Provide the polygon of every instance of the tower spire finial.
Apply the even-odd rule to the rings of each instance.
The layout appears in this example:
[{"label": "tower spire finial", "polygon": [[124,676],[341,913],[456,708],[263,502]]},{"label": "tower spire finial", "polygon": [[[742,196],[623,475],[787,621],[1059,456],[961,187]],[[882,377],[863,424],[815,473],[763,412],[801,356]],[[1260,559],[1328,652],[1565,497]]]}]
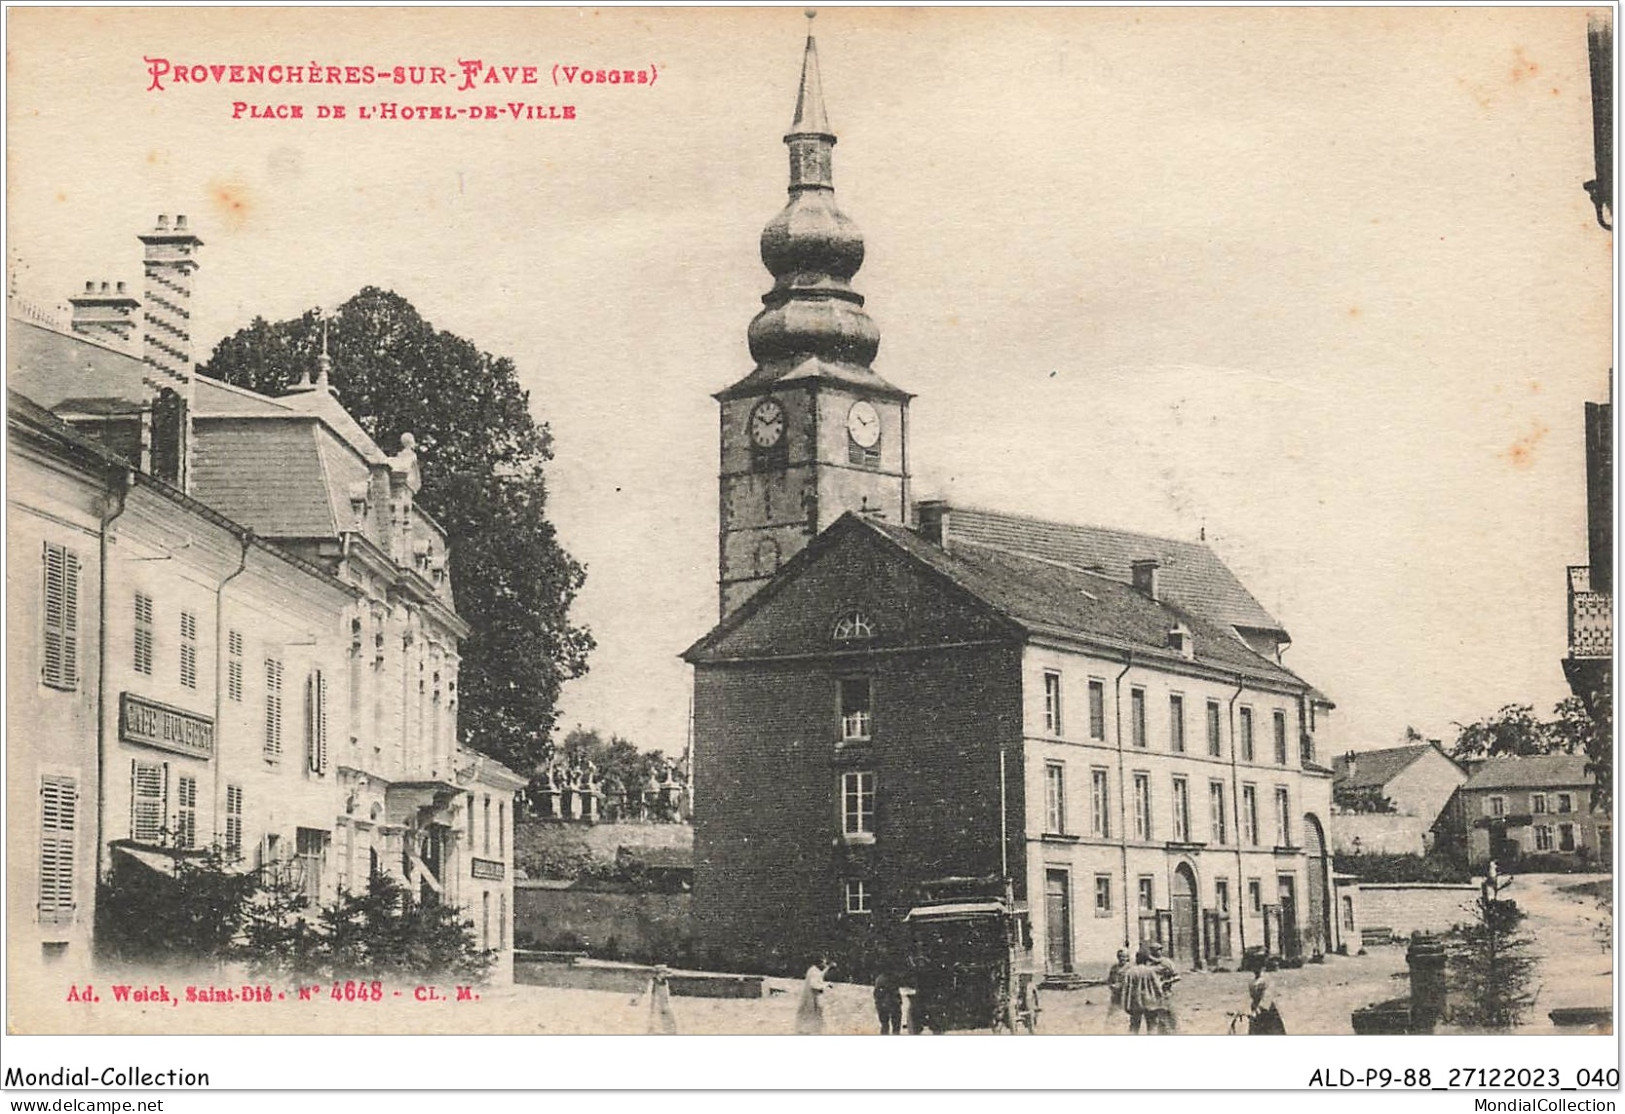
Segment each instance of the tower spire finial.
[{"label": "tower spire finial", "polygon": [[825,109],[815,40],[812,34],[812,21],[816,16],[816,10],[809,9],[806,13],[809,20],[803,67],[794,118],[789,136],[806,135],[826,136],[833,140]]},{"label": "tower spire finial", "polygon": [[330,387],[329,379],[332,366],[332,360],[329,353],[328,336],[328,324],[329,320],[326,314],[318,310],[322,325],[321,350],[318,359],[316,385],[321,388],[326,389]]}]

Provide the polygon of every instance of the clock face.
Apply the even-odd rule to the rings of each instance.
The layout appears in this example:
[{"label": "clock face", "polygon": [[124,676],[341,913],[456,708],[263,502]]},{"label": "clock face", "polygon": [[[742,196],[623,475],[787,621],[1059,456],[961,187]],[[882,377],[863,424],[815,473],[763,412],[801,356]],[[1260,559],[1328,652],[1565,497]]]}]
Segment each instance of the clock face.
[{"label": "clock face", "polygon": [[753,444],[760,448],[770,448],[777,445],[784,435],[785,427],[785,413],[781,404],[773,399],[766,399],[757,405],[751,412],[748,423],[749,435]]},{"label": "clock face", "polygon": [[879,442],[881,435],[880,417],[874,406],[867,401],[861,400],[853,404],[848,414],[847,427],[852,441],[861,448],[872,448]]}]

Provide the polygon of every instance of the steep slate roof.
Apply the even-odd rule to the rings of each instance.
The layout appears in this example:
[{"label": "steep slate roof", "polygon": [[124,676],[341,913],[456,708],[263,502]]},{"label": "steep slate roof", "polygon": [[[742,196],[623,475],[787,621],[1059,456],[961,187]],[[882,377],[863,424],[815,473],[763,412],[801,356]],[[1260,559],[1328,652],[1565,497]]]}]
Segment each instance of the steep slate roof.
[{"label": "steep slate roof", "polygon": [[1213,620],[1231,625],[1286,634],[1280,621],[1269,614],[1206,543],[1177,540],[1095,526],[1055,523],[1017,515],[949,505],[950,546],[957,539],[1054,560],[1084,568],[1094,568],[1116,580],[1129,581],[1132,561],[1151,557],[1160,561],[1159,579],[1164,596]]},{"label": "steep slate roof", "polygon": [[292,538],[332,537],[338,534],[325,471],[318,447],[316,420],[289,414],[293,421],[215,421],[197,432],[192,484],[197,497],[264,536]]},{"label": "steep slate roof", "polygon": [[1379,788],[1385,785],[1429,750],[1435,749],[1432,744],[1424,743],[1400,747],[1354,752],[1354,776],[1349,776],[1349,755],[1338,755],[1333,762],[1335,788]]},{"label": "steep slate roof", "polygon": [[40,405],[52,410],[66,399],[89,400],[142,400],[151,392],[142,385],[146,367],[138,357],[77,335],[12,316],[7,319],[7,368],[9,384]]},{"label": "steep slate roof", "polygon": [[1029,635],[1049,635],[1080,640],[1112,650],[1132,651],[1148,660],[1176,663],[1185,660],[1167,645],[1168,634],[1176,623],[1183,623],[1194,639],[1196,665],[1298,688],[1308,688],[1294,673],[1249,648],[1234,632],[1168,602],[1153,601],[1126,584],[1063,564],[981,546],[964,546],[945,550],[910,529],[849,513],[841,517],[790,562],[772,582],[683,655],[691,660],[704,661],[709,649],[769,602],[777,589],[851,532],[866,531],[894,547],[901,555],[931,569]]},{"label": "steep slate roof", "polygon": [[1588,787],[1593,783],[1593,777],[1584,770],[1587,759],[1584,755],[1553,754],[1510,758],[1495,758],[1484,763],[1460,788],[1465,791],[1498,789]]}]

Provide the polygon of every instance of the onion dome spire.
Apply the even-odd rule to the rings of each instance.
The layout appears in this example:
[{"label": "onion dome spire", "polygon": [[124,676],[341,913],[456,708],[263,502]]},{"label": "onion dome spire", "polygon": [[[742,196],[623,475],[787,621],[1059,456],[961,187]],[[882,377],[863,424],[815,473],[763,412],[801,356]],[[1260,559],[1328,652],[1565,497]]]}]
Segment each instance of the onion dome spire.
[{"label": "onion dome spire", "polygon": [[761,258],[776,282],[763,298],[764,308],[748,327],[750,353],[758,364],[812,358],[867,367],[878,351],[880,333],[849,282],[865,258],[863,238],[856,225],[837,208],[833,191],[832,150],[836,142],[825,111],[815,40],[808,34],[793,124],[783,139],[789,149],[789,203],[763,230],[760,241]]}]

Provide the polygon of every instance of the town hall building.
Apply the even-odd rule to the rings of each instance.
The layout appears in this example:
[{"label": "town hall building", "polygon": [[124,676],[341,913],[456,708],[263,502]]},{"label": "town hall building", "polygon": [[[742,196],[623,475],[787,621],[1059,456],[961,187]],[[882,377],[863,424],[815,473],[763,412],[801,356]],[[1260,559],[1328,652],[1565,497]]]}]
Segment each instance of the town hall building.
[{"label": "town hall building", "polygon": [[880,334],[850,282],[863,261],[863,237],[835,203],[831,165],[835,137],[825,115],[814,42],[809,36],[789,146],[789,204],[761,233],[761,256],[775,280],[747,334],[755,369],[716,395],[720,405],[719,624],[683,654],[694,668],[695,931],[698,954],[732,968],[797,973],[824,951],[854,975],[901,951],[905,916],[927,882],[947,878],[997,878],[1030,909],[1036,955],[1055,978],[1103,972],[1119,947],[1158,939],[1183,966],[1234,965],[1251,948],[1293,957],[1339,948],[1325,827],[1330,808],[1331,701],[1279,661],[1288,635],[1205,543],[1048,522],[936,501],[915,502],[909,484],[909,394],[873,370]]}]

